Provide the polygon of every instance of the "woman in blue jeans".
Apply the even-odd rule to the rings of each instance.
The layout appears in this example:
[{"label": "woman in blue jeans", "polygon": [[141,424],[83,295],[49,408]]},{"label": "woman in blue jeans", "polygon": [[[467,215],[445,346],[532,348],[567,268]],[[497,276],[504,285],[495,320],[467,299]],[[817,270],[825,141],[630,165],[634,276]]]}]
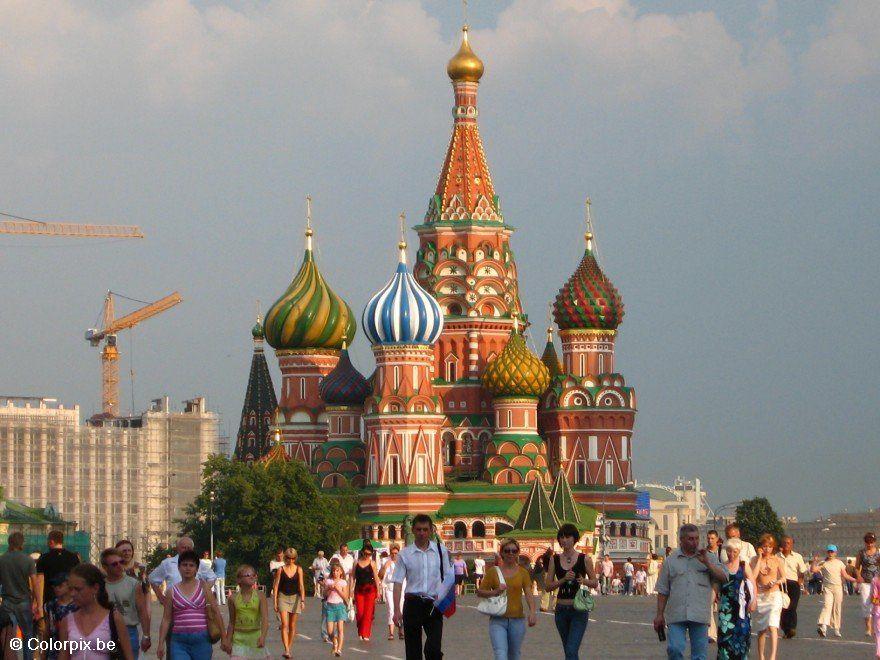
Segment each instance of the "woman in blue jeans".
[{"label": "woman in blue jeans", "polygon": [[476,592],[479,597],[488,598],[507,592],[507,608],[503,616],[490,616],[489,633],[495,660],[519,660],[526,627],[522,601],[524,595],[529,608],[528,627],[536,625],[536,602],[533,593],[531,576],[528,571],[519,564],[520,546],[515,539],[509,538],[502,541],[500,547],[500,560],[487,573]]},{"label": "woman in blue jeans", "polygon": [[588,612],[575,610],[574,599],[581,585],[585,585],[591,588],[597,588],[599,584],[594,571],[592,561],[575,549],[575,545],[580,538],[580,532],[573,524],[565,523],[557,531],[557,540],[563,551],[551,559],[545,583],[546,590],[558,589],[555,613],[555,623],[561,639],[566,660],[578,660],[580,646],[587,627],[588,619]]},{"label": "woman in blue jeans", "polygon": [[[158,644],[156,653],[159,660],[164,659],[166,648],[166,638],[170,627],[169,660],[210,660],[213,651],[208,630],[208,608],[212,609],[216,620],[223,621],[213,592],[205,582],[196,579],[199,566],[199,557],[192,549],[178,554],[178,567],[182,581],[166,590],[163,617],[160,627]],[[228,642],[226,627],[221,625],[221,644],[224,649],[231,648]]]}]

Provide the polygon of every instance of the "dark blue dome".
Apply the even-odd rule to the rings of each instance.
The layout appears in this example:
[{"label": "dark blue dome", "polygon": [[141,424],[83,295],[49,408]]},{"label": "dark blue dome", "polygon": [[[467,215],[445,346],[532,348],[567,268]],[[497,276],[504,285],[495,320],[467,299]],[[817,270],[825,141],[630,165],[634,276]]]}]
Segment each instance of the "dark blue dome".
[{"label": "dark blue dome", "polygon": [[319,389],[319,393],[324,402],[330,405],[347,405],[358,406],[362,404],[371,391],[371,386],[362,374],[352,365],[347,349],[343,348],[337,365],[323,380]]}]

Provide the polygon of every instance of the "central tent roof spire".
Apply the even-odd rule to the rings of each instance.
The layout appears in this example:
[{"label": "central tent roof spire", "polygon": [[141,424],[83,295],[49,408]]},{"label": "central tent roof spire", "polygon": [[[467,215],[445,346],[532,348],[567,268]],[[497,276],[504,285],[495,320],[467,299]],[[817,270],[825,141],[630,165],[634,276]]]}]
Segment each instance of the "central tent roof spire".
[{"label": "central tent roof spire", "polygon": [[481,221],[503,223],[498,199],[495,193],[477,125],[477,90],[484,71],[484,64],[471,48],[469,37],[469,27],[465,24],[462,29],[460,50],[448,61],[447,72],[452,82],[455,99],[453,110],[454,125],[453,132],[434,196],[431,200],[425,222],[429,224],[436,222]]}]

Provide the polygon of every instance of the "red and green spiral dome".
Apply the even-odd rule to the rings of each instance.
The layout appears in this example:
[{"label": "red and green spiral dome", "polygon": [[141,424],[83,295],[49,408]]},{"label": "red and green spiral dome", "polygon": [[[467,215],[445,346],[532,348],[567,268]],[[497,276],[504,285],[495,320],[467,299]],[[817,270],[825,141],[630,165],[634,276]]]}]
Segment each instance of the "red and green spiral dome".
[{"label": "red and green spiral dome", "polygon": [[559,291],[553,306],[554,319],[561,330],[576,329],[596,329],[613,330],[617,328],[624,316],[624,305],[617,289],[601,270],[592,249],[592,236],[588,233],[585,253],[577,269]]}]

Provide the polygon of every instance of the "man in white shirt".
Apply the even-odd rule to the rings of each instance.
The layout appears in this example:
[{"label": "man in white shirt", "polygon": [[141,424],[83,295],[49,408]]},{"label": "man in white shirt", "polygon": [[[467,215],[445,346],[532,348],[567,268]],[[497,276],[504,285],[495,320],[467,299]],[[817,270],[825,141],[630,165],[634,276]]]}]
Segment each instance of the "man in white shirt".
[{"label": "man in white shirt", "polygon": [[313,575],[314,595],[317,599],[322,597],[321,589],[323,580],[326,576],[326,572],[329,567],[329,562],[326,558],[323,550],[319,550],[311,566],[311,570]]},{"label": "man in white shirt", "polygon": [[781,550],[778,556],[783,560],[786,583],[786,591],[790,600],[790,606],[782,610],[780,628],[785,637],[789,639],[795,637],[797,625],[797,610],[800,594],[803,587],[804,577],[809,570],[801,554],[793,551],[793,538],[785,535],[782,540]]},{"label": "man in white shirt", "polygon": [[349,593],[353,595],[353,569],[355,561],[355,557],[349,550],[347,544],[343,543],[340,547],[338,552],[331,557],[331,563],[334,559],[339,562],[343,569],[349,585]]},{"label": "man in white shirt", "polygon": [[[725,534],[727,539],[735,538],[740,539],[742,546],[740,553],[740,560],[746,562],[746,565],[750,565],[751,560],[755,557],[757,557],[757,553],[754,547],[751,543],[746,541],[741,538],[740,529],[738,523],[730,523],[725,528]],[[726,551],[722,548],[721,553],[721,563],[726,563],[728,559]]]},{"label": "man in white shirt", "polygon": [[[443,616],[434,606],[444,575],[454,571],[448,549],[430,540],[433,529],[433,522],[427,514],[417,514],[412,521],[412,532],[414,536],[414,543],[405,547],[399,554],[392,580],[394,584],[394,624],[403,627],[407,660],[442,660],[442,638]],[[406,584],[402,612],[400,604],[404,580]],[[423,657],[422,636],[423,629],[425,634],[424,653]]]},{"label": "man in white shirt", "polygon": [[633,588],[634,566],[630,557],[627,559],[624,565],[624,595],[632,595],[634,592]]},{"label": "man in white shirt", "polygon": [[612,586],[611,585],[614,574],[614,565],[609,555],[606,554],[601,564],[601,588],[600,590],[603,595],[609,595],[612,591]]},{"label": "man in white shirt", "polygon": [[480,583],[485,573],[485,566],[486,562],[481,556],[477,556],[474,560],[474,575],[476,588],[479,589],[480,587]]},{"label": "man in white shirt", "polygon": [[[167,589],[182,581],[178,567],[178,558],[181,552],[194,549],[194,541],[189,537],[183,536],[178,539],[176,546],[177,555],[165,559],[149,574],[148,579],[159,602],[164,605]],[[212,569],[200,564],[196,579],[205,580],[209,588],[213,589],[216,577]],[[163,582],[166,589],[163,593]]]}]

